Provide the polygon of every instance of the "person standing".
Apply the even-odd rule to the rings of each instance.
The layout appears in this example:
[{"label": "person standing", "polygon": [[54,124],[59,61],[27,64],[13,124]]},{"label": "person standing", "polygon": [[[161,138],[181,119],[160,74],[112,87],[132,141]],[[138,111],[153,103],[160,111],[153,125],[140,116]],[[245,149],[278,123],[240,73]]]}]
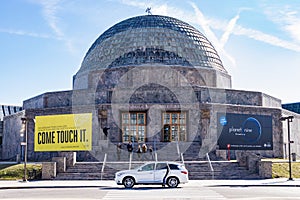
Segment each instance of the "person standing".
[{"label": "person standing", "polygon": [[141,158],[142,149],[140,143],[137,148],[137,152],[136,150],[138,157],[139,162]]},{"label": "person standing", "polygon": [[130,155],[131,155],[133,150],[133,146],[131,141],[129,141],[128,145],[127,143],[128,157],[130,157]]},{"label": "person standing", "polygon": [[147,145],[144,143],[142,146],[142,160],[144,161],[146,156],[147,150]]}]

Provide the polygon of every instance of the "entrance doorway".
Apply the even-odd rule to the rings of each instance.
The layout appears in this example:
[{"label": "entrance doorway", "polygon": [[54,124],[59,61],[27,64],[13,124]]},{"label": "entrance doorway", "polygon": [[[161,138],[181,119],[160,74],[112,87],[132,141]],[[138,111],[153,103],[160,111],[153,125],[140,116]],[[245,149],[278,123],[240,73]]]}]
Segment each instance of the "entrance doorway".
[{"label": "entrance doorway", "polygon": [[186,119],[187,113],[185,112],[166,112],[162,113],[163,128],[162,139],[164,142],[179,141],[186,141],[187,136],[186,135],[187,133],[186,128]]}]

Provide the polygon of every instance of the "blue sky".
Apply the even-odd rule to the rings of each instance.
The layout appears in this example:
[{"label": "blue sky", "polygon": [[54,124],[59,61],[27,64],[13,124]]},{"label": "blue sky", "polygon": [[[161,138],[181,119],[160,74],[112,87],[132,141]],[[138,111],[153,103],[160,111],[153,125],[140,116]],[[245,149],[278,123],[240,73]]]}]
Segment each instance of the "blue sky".
[{"label": "blue sky", "polygon": [[77,72],[88,49],[98,36],[116,23],[133,16],[144,15],[147,7],[151,7],[152,14],[166,15],[180,19],[190,24],[199,30],[210,40],[217,50],[226,69],[232,77],[232,85],[234,89],[259,91],[280,99],[285,103],[300,102],[300,94],[298,90],[300,74],[300,0],[280,0],[194,0],[189,1],[175,0],[9,0],[1,0],[0,13],[0,58],[1,80],[0,89],[1,93],[0,104],[19,105],[25,100],[46,92],[66,90],[72,89],[72,77]]}]

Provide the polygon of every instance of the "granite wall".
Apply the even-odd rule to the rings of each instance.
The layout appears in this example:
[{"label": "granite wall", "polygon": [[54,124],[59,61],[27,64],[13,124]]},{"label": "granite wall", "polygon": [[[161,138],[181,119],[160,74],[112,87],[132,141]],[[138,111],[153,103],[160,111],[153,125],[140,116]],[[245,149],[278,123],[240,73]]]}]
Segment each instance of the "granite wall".
[{"label": "granite wall", "polygon": [[[217,113],[222,112],[242,114],[267,115],[272,116],[273,132],[273,139],[274,149],[267,151],[257,151],[253,152],[265,157],[283,157],[283,145],[282,124],[279,119],[281,116],[281,109],[269,108],[265,108],[257,106],[227,105],[208,103],[201,103],[197,109],[193,107],[185,107],[179,104],[129,104],[129,111],[138,111],[145,112],[151,120],[147,122],[148,124],[146,132],[148,133],[147,137],[147,142],[154,142],[161,143],[161,128],[162,126],[161,111],[178,111],[180,110],[188,112],[188,124],[187,143],[193,142],[200,143],[202,151],[209,152],[217,149],[218,132],[217,131]],[[120,113],[123,109],[128,109],[125,104],[117,108],[118,112],[114,112],[112,104],[101,104],[103,105],[91,106],[63,107],[58,108],[36,109],[29,109],[23,114],[16,114],[5,119],[5,123],[4,140],[5,146],[4,147],[3,158],[7,158],[15,156],[20,152],[20,138],[21,118],[24,114],[30,119],[34,119],[35,116],[74,113],[92,113],[93,119],[93,143],[92,141],[93,148],[98,148],[101,143],[100,141],[104,140],[103,135],[102,128],[106,126],[111,128],[108,140],[114,143],[121,142],[122,134],[119,121]],[[51,157],[58,155],[58,152],[33,152],[34,120],[28,121],[28,160],[40,161],[51,160]],[[297,148],[293,151],[297,152]],[[158,132],[153,132],[154,129]],[[197,157],[196,153],[194,156]]]},{"label": "granite wall", "polygon": [[24,131],[26,131],[22,129],[22,124],[21,117],[23,117],[25,113],[26,112],[22,111],[21,112],[11,115],[4,117],[3,126],[3,134],[2,155],[1,159],[5,160],[16,161],[17,157],[17,155],[21,155],[23,151],[21,151],[21,142],[23,142],[24,136]]}]

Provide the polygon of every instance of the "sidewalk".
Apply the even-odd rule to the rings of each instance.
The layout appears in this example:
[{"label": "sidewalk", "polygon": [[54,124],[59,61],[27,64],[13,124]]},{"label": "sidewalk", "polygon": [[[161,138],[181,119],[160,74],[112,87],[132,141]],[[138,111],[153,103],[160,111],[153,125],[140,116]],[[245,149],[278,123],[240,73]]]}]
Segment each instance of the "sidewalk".
[{"label": "sidewalk", "polygon": [[[21,180],[16,181],[0,181],[0,189],[13,189],[36,188],[73,188],[96,187],[123,187],[118,185],[113,181],[88,180],[69,181],[69,180],[63,181],[65,180],[48,180],[30,181],[24,182]],[[191,180],[186,184],[180,186],[185,187],[185,185],[193,187],[222,187],[220,186],[227,187],[258,187],[262,186],[267,187],[265,186],[288,187],[300,187],[300,179],[295,179],[291,181],[288,181],[287,178],[281,178],[279,179],[274,179],[252,180]]]}]

